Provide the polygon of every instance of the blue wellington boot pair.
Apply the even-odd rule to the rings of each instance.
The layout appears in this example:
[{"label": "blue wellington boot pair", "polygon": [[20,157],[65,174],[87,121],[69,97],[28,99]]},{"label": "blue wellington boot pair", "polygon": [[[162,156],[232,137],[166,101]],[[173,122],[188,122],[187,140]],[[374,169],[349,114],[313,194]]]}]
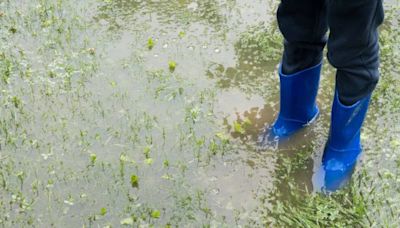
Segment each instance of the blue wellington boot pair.
[{"label": "blue wellington boot pair", "polygon": [[[322,168],[324,172],[324,184],[323,188],[328,191],[334,191],[341,187],[351,176],[360,153],[361,154],[360,131],[367,112],[370,99],[370,95],[350,106],[346,106],[340,103],[337,91],[336,89],[332,110],[330,134],[324,152],[322,162]],[[319,114],[319,110],[316,104],[316,99],[318,91],[321,68],[322,63],[315,66],[291,75],[283,75],[281,66],[279,69],[280,81],[280,111],[278,116],[270,131],[265,133],[279,139],[285,138],[313,122]]]}]

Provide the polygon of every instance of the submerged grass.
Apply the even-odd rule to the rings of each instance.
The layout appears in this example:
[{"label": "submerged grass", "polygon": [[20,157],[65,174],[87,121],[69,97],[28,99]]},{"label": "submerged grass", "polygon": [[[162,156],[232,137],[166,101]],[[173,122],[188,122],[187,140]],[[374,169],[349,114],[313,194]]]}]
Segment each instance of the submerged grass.
[{"label": "submerged grass", "polygon": [[314,148],[310,147],[309,149],[303,150],[297,155],[293,155],[289,158],[284,155],[280,156],[281,161],[277,171],[278,180],[276,182],[278,188],[272,195],[273,207],[267,210],[264,220],[268,224],[278,227],[365,227],[369,225],[367,214],[367,207],[365,198],[360,190],[360,186],[353,182],[347,187],[337,192],[328,195],[324,193],[313,193],[302,183],[296,180],[296,174],[303,172],[307,167]]},{"label": "submerged grass", "polygon": [[[274,69],[281,47],[281,39],[276,25],[257,25],[240,35],[234,48],[237,58],[236,66],[226,67],[222,64],[212,63],[206,73],[216,84],[216,88],[199,85],[198,80],[189,80],[180,69],[189,69],[178,61],[163,61],[161,69],[147,69],[143,56],[161,46],[160,41],[147,33],[148,24],[136,21],[134,31],[120,29],[136,11],[156,12],[158,17],[183,26],[173,32],[180,40],[191,36],[184,31],[188,23],[209,23],[224,39],[226,18],[218,8],[225,7],[229,13],[235,12],[236,1],[206,1],[194,4],[188,1],[165,1],[161,3],[142,1],[105,1],[49,0],[15,1],[0,1],[0,225],[7,227],[120,227],[231,227],[233,223],[210,205],[210,189],[192,183],[200,169],[217,164],[214,160],[235,159],[239,149],[250,154],[252,147],[230,137],[227,133],[236,133],[242,136],[255,124],[249,119],[234,121],[230,131],[223,128],[214,112],[218,91],[236,87],[246,94],[276,95],[278,91],[274,73],[263,68],[266,64]],[[395,66],[399,65],[399,54],[398,5],[391,4],[387,14],[388,21],[381,32],[382,56],[382,80],[374,96],[369,126],[363,131],[363,139],[366,143],[366,158],[350,187],[329,196],[310,193],[305,184],[297,180],[296,175],[309,169],[310,160],[319,142],[303,147],[303,153],[277,155],[274,191],[259,194],[260,206],[255,212],[255,219],[247,217],[248,211],[233,210],[235,225],[290,227],[336,227],[395,226],[399,223],[400,211],[399,187],[400,177],[399,106],[400,108],[399,73]],[[129,40],[123,48],[130,47],[132,52],[112,51],[124,38]],[[268,102],[273,106],[273,98]]]},{"label": "submerged grass", "polygon": [[[110,36],[88,17],[90,6],[99,2],[37,0],[28,2],[8,1],[1,2],[0,58],[1,88],[0,131],[0,225],[8,227],[36,226],[41,227],[57,226],[86,227],[119,225],[136,226],[165,226],[185,224],[206,224],[213,220],[201,189],[187,184],[188,166],[198,165],[189,163],[193,159],[207,163],[212,156],[224,154],[227,142],[216,136],[218,131],[212,125],[213,90],[193,87],[193,83],[183,80],[178,74],[157,70],[144,70],[141,58],[136,52],[119,62],[108,62],[105,49],[114,37]],[[122,78],[107,72],[110,68],[121,72]],[[178,64],[171,60],[169,67],[172,72]],[[155,45],[149,42],[147,49]]]}]

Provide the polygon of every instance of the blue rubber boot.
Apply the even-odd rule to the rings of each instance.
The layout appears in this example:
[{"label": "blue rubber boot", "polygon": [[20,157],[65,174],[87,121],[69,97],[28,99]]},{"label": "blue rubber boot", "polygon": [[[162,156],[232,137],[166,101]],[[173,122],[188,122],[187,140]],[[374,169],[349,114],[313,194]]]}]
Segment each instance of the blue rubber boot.
[{"label": "blue rubber boot", "polygon": [[360,131],[366,115],[370,101],[371,95],[367,96],[350,106],[346,106],[341,103],[339,99],[338,92],[336,91],[333,104],[331,116],[331,127],[328,141],[325,148],[322,160],[322,165],[325,173],[324,184],[324,189],[330,192],[338,189],[347,183],[350,179],[362,149],[360,139]]},{"label": "blue rubber boot", "polygon": [[280,111],[277,119],[273,125],[271,131],[273,137],[283,138],[291,135],[300,129],[308,125],[316,119],[319,113],[319,110],[316,104],[316,99],[318,91],[320,75],[322,63],[315,66],[290,75],[286,75],[282,73],[282,66],[279,67],[280,85]]}]

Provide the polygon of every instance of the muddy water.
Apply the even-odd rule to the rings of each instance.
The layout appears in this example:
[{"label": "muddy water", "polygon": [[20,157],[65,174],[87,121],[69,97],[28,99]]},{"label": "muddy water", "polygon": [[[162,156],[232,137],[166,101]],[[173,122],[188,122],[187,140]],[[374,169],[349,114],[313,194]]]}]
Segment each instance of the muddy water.
[{"label": "muddy water", "polygon": [[[2,21],[16,26],[18,31],[10,41],[10,49],[3,47],[2,51],[16,54],[21,50],[20,63],[14,63],[24,76],[3,87],[2,97],[10,93],[23,101],[23,109],[11,109],[9,100],[5,99],[7,105],[1,110],[11,132],[17,140],[1,140],[2,179],[7,183],[0,197],[11,206],[1,205],[1,222],[7,225],[33,224],[40,227],[61,226],[75,227],[84,225],[89,227],[129,225],[146,227],[152,225],[159,227],[169,225],[183,227],[257,225],[265,225],[265,212],[276,200],[284,200],[290,189],[287,182],[275,181],[286,178],[277,168],[290,165],[282,158],[305,154],[305,162],[299,167],[293,167],[290,178],[302,189],[311,192],[313,172],[318,166],[329,127],[329,116],[334,84],[334,71],[325,63],[318,102],[322,113],[317,122],[287,140],[260,150],[256,144],[259,135],[265,127],[272,124],[279,110],[279,83],[276,71],[280,59],[281,41],[275,19],[277,1],[224,0],[188,1],[135,1],[131,0],[101,1],[66,1],[61,7],[50,1],[7,3],[2,11],[12,12],[9,21]],[[168,64],[172,61],[177,64],[171,73]],[[133,175],[139,178],[138,183],[132,183]],[[375,122],[378,116],[372,116],[368,121]],[[238,123],[242,130],[234,129]],[[154,44],[149,47],[149,38]]]}]

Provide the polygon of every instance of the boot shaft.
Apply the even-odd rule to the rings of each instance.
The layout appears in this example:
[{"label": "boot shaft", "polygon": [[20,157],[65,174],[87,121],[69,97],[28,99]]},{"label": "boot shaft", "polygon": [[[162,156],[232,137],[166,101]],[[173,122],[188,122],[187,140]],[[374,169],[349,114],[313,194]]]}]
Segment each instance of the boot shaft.
[{"label": "boot shaft", "polygon": [[331,123],[329,141],[329,146],[337,150],[361,150],[360,135],[361,129],[366,116],[371,96],[370,95],[360,100],[354,104],[350,106],[346,106],[341,103],[337,92],[336,90],[332,107],[331,118]]},{"label": "boot shaft", "polygon": [[320,78],[321,66],[323,64],[318,64],[318,65],[290,75],[286,75],[282,73],[281,67],[279,68],[280,84],[280,116],[286,119],[292,120],[296,120],[300,122],[307,123],[315,114],[317,110],[316,103],[316,99],[318,92]]}]

